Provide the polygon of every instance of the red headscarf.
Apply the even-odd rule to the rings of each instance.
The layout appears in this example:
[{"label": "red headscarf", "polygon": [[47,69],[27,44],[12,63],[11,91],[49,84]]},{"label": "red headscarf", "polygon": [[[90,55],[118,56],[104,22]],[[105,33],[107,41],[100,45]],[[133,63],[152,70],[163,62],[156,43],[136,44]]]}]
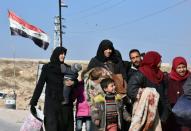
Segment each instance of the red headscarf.
[{"label": "red headscarf", "polygon": [[148,51],[150,52],[147,52],[143,58],[141,65],[139,68],[139,69],[146,77],[146,78],[155,84],[159,84],[162,80],[163,78],[163,74],[159,67],[156,66],[161,62],[161,56],[158,52],[152,51]]},{"label": "red headscarf", "polygon": [[180,76],[176,71],[177,66],[181,64],[184,64],[187,68],[187,63],[185,59],[186,58],[180,57],[176,57],[173,59],[172,68],[170,74],[170,78],[174,79],[172,80],[180,81],[185,80],[190,74],[190,73],[187,69],[187,71],[184,76]]}]

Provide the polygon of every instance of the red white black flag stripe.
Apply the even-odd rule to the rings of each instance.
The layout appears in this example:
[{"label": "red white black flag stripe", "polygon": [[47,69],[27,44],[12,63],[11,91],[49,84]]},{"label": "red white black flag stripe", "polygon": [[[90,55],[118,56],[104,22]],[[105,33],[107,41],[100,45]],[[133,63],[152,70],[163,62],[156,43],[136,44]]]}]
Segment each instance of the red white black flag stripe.
[{"label": "red white black flag stripe", "polygon": [[12,11],[8,11],[8,15],[10,23],[11,36],[12,35],[18,35],[22,36],[26,38],[29,38],[34,41],[35,44],[40,47],[46,50],[48,48],[49,44],[49,38],[47,34],[39,28],[36,27],[28,23],[19,17],[13,12]]}]

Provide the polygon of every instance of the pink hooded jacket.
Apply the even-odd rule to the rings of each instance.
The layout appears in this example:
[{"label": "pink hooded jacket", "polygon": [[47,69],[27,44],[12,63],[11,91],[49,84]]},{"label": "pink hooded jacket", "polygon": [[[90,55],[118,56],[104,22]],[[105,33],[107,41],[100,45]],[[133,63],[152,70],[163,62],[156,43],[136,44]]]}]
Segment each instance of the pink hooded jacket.
[{"label": "pink hooded jacket", "polygon": [[84,87],[84,82],[82,81],[81,80],[78,84],[78,86],[76,92],[77,90],[76,94],[77,92],[77,96],[76,111],[76,116],[79,117],[86,116],[90,116],[90,107],[88,102],[87,101],[85,92]]}]

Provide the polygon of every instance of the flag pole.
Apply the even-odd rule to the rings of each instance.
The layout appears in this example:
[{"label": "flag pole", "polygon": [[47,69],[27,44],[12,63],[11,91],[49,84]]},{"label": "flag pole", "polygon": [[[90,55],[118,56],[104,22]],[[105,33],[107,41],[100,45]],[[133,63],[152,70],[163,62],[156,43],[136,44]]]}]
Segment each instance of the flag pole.
[{"label": "flag pole", "polygon": [[16,96],[17,98],[16,91],[16,65],[15,58],[16,60],[15,56],[16,52],[15,47],[16,46],[12,45],[13,51],[13,75],[14,79],[13,77],[14,82],[13,87],[13,94],[12,98],[14,101],[15,102],[11,104],[13,104],[13,108],[16,109]]},{"label": "flag pole", "polygon": [[14,95],[13,93],[14,97],[13,95],[15,102],[15,109],[16,107],[16,67],[15,63],[16,65],[15,60],[15,47],[13,45],[13,51],[14,65],[14,86],[13,91]]}]

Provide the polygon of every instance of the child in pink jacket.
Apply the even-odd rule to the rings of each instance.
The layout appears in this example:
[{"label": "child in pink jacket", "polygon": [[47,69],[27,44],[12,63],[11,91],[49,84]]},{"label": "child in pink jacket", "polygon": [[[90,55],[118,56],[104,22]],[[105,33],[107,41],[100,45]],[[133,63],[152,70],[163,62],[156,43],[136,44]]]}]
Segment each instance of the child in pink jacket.
[{"label": "child in pink jacket", "polygon": [[84,89],[84,84],[83,80],[78,83],[77,92],[78,95],[77,96],[76,111],[76,131],[82,131],[82,126],[85,121],[86,127],[86,131],[90,131],[91,125],[90,107],[88,101],[87,103],[86,95]]}]

